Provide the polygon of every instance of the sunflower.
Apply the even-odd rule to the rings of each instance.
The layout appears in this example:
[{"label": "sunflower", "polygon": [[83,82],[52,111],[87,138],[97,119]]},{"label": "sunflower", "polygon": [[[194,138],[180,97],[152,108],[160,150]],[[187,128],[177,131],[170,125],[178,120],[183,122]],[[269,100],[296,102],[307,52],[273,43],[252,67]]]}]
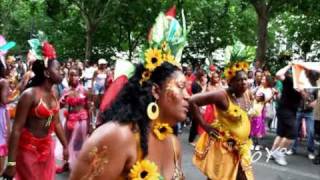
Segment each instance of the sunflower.
[{"label": "sunflower", "polygon": [[140,81],[141,86],[142,84],[142,83],[150,79],[151,76],[151,72],[147,70],[142,73],[142,77]]},{"label": "sunflower", "polygon": [[163,55],[163,60],[175,65],[176,65],[176,61],[174,56],[169,53]]},{"label": "sunflower", "polygon": [[240,71],[242,70],[242,66],[241,62],[238,62],[234,64],[233,67],[235,70],[235,72]]},{"label": "sunflower", "polygon": [[237,119],[241,117],[241,112],[242,114],[240,107],[238,106],[231,106],[229,111],[230,117],[234,118],[238,118]]},{"label": "sunflower", "polygon": [[247,71],[248,71],[249,67],[249,64],[247,62],[243,61],[241,62],[240,62],[242,70]]},{"label": "sunflower", "polygon": [[153,48],[155,49],[148,49],[146,53],[145,52],[145,57],[146,63],[145,68],[149,70],[149,71],[153,71],[156,67],[160,66],[163,62],[161,52],[159,49]]},{"label": "sunflower", "polygon": [[162,41],[161,48],[164,52],[165,51],[167,50],[168,46],[167,42],[165,40],[163,43]]},{"label": "sunflower", "polygon": [[173,129],[168,125],[170,124],[164,123],[156,123],[153,129],[153,131],[156,136],[159,140],[163,140],[169,135],[173,133]]},{"label": "sunflower", "polygon": [[236,72],[233,68],[233,67],[229,68],[226,68],[224,72],[225,77],[228,81],[232,79],[236,74]]},{"label": "sunflower", "polygon": [[145,160],[137,162],[130,170],[129,178],[132,180],[156,180],[160,179],[160,174],[158,173],[158,169],[155,163],[148,160]]}]

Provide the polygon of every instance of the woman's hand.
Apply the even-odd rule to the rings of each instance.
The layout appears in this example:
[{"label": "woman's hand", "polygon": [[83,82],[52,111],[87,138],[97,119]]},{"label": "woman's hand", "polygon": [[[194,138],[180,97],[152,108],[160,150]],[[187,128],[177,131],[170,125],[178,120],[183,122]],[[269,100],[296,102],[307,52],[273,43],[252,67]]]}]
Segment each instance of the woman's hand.
[{"label": "woman's hand", "polygon": [[8,179],[13,178],[16,172],[16,166],[7,166],[7,167],[4,172],[3,175],[3,177]]},{"label": "woman's hand", "polygon": [[214,138],[219,138],[219,133],[216,129],[211,126],[207,124],[206,125],[205,124],[203,128],[209,135],[210,136]]}]

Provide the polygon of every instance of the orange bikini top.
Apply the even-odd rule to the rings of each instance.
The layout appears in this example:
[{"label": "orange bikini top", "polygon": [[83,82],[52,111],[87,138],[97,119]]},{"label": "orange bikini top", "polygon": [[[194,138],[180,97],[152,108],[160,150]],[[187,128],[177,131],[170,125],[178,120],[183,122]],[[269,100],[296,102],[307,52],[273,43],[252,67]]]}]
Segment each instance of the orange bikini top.
[{"label": "orange bikini top", "polygon": [[47,119],[51,117],[51,119],[53,115],[57,113],[58,113],[59,109],[59,104],[57,100],[58,99],[55,99],[56,103],[57,104],[55,108],[49,109],[47,105],[43,102],[42,98],[41,98],[37,106],[31,109],[31,115],[35,116],[42,119]]}]

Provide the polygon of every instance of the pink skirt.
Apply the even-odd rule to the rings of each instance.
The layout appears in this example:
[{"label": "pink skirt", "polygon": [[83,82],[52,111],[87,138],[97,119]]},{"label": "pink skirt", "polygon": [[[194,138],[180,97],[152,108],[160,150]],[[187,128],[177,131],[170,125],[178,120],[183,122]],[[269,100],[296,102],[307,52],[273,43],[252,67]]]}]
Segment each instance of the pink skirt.
[{"label": "pink skirt", "polygon": [[73,130],[70,141],[68,146],[69,154],[69,159],[70,169],[72,169],[73,168],[75,164],[77,159],[78,159],[78,155],[80,151],[82,148],[82,146],[88,135],[87,130],[87,120],[83,120],[81,121],[77,121],[75,124],[74,130]]},{"label": "pink skirt", "polygon": [[3,144],[1,145],[0,146],[0,157],[3,157],[8,155],[8,149],[7,144]]}]

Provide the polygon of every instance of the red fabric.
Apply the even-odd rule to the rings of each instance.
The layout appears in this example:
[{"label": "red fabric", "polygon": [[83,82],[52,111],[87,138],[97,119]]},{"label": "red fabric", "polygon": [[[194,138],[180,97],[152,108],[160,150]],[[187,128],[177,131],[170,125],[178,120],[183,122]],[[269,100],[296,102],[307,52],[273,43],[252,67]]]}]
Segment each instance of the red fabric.
[{"label": "red fabric", "polygon": [[111,106],[112,103],[115,99],[120,91],[123,87],[128,81],[128,78],[124,75],[123,75],[114,80],[113,82],[105,92],[100,105],[100,112],[102,112],[104,111]]},{"label": "red fabric", "polygon": [[39,103],[36,107],[31,109],[31,114],[34,116],[41,118],[49,118],[49,117],[54,115],[54,114],[58,113],[59,109],[59,105],[57,105],[57,107],[53,109],[48,109],[46,105],[43,103],[42,98]]},{"label": "red fabric", "polygon": [[67,129],[71,131],[75,128],[75,126],[78,121],[87,120],[88,120],[88,112],[84,109],[77,112],[69,112],[67,115]]},{"label": "red fabric", "polygon": [[56,52],[53,46],[54,45],[52,45],[46,41],[46,42],[43,43],[42,52],[43,56],[49,59],[49,60],[54,59],[56,59]]},{"label": "red fabric", "polygon": [[66,99],[66,103],[71,106],[76,106],[85,105],[86,103],[86,98],[85,96],[83,97],[67,97]]},{"label": "red fabric", "polygon": [[[203,119],[204,119],[206,123],[210,124],[213,123],[216,118],[216,109],[214,105],[207,105],[205,111],[203,115]],[[198,133],[201,134],[204,132],[203,127],[202,129],[199,125],[198,129]]]},{"label": "red fabric", "polygon": [[195,80],[196,78],[194,74],[189,75],[191,76],[186,76],[187,82],[187,91],[189,95],[192,95],[192,84]]},{"label": "red fabric", "polygon": [[175,18],[176,14],[176,6],[175,5],[169,9],[166,13],[166,17],[167,16]]},{"label": "red fabric", "polygon": [[23,129],[20,139],[19,144],[19,148],[17,154],[16,163],[17,161],[16,167],[16,171],[15,180],[30,180],[28,179],[37,180],[55,180],[55,170],[54,147],[54,143],[51,136],[51,132],[52,132],[55,126],[51,125],[48,135],[46,137],[40,138],[34,137],[27,129]]},{"label": "red fabric", "polygon": [[210,71],[212,72],[216,71],[216,67],[214,65],[210,65],[209,68]]}]

